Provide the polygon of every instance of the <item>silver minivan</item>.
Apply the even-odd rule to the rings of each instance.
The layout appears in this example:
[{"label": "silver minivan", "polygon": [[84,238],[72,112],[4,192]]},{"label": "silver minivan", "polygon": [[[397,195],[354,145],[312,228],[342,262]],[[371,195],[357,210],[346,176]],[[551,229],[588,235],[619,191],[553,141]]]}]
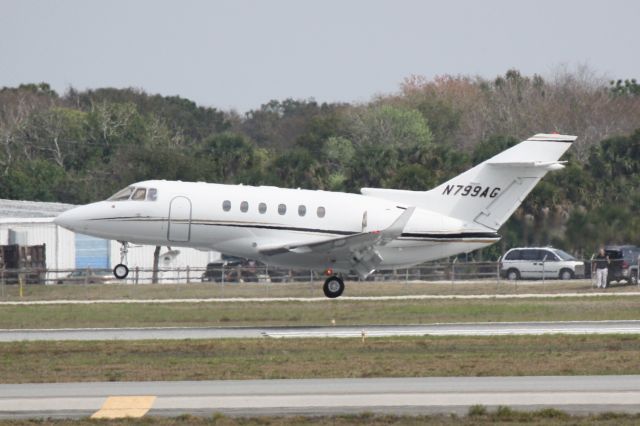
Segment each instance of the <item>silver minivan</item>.
[{"label": "silver minivan", "polygon": [[542,279],[543,277],[547,279],[560,279],[564,280],[584,277],[584,263],[562,250],[550,247],[527,247],[525,248],[514,248],[509,250],[501,257],[500,264],[501,275],[511,280],[524,279]]}]

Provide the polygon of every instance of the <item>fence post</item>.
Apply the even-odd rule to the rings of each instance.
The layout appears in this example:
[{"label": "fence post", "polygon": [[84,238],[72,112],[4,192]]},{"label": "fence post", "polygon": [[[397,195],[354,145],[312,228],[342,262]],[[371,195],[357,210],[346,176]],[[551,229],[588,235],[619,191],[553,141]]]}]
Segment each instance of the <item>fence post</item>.
[{"label": "fence post", "polygon": [[221,274],[222,274],[221,281],[221,297],[224,297],[225,279],[225,266],[224,264],[222,265]]},{"label": "fence post", "polygon": [[[266,292],[267,296],[265,297],[269,297],[270,287],[270,280],[268,280],[263,284],[266,284]],[[259,278],[258,280],[257,279],[259,285]],[[257,267],[256,270],[257,272]]]},{"label": "fence post", "polygon": [[186,283],[188,284],[190,281],[190,267],[191,266],[187,265],[186,270]]},{"label": "fence post", "polygon": [[453,289],[455,278],[455,264],[457,261],[457,257],[452,261],[451,266],[451,281],[452,291]]}]

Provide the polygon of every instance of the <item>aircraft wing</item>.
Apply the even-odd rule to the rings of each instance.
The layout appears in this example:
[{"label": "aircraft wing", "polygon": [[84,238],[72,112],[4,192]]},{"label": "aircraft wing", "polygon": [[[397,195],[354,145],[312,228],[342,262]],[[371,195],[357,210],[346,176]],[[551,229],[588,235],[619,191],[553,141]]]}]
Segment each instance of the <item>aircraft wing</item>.
[{"label": "aircraft wing", "polygon": [[285,254],[310,254],[331,259],[349,259],[352,268],[364,277],[372,273],[381,262],[382,258],[376,250],[377,246],[383,246],[400,236],[416,207],[408,207],[388,228],[379,231],[363,232],[347,236],[333,238],[316,242],[268,248],[260,251],[263,256],[267,257]]}]

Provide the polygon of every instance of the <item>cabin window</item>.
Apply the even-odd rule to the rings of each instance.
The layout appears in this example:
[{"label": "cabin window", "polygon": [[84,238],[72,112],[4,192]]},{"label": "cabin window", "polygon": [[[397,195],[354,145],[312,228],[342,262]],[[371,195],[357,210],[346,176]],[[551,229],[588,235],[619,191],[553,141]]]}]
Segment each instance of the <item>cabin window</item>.
[{"label": "cabin window", "polygon": [[227,212],[231,209],[231,202],[228,200],[224,200],[222,206],[224,211]]},{"label": "cabin window", "polygon": [[156,201],[157,199],[157,189],[155,188],[150,188],[147,192],[147,200],[150,201]]},{"label": "cabin window", "polygon": [[242,201],[240,205],[240,208],[241,212],[247,212],[249,207],[249,205],[247,201]]},{"label": "cabin window", "polygon": [[258,204],[260,205],[259,206],[258,209],[260,214],[262,214],[266,213],[267,209],[267,207],[266,203],[262,202]]},{"label": "cabin window", "polygon": [[306,206],[302,205],[299,205],[298,208],[298,212],[299,216],[305,216],[306,214]]},{"label": "cabin window", "polygon": [[325,217],[326,212],[325,207],[320,206],[320,207],[317,208],[317,215],[320,219],[321,218]]},{"label": "cabin window", "polygon": [[121,190],[116,193],[109,198],[108,197],[108,201],[121,201],[128,200],[132,193],[134,189],[133,187],[128,187],[126,188]]},{"label": "cabin window", "polygon": [[137,188],[133,193],[132,197],[130,198],[133,200],[140,201],[144,201],[146,197],[146,188]]},{"label": "cabin window", "polygon": [[278,207],[278,213],[281,215],[285,215],[287,209],[285,204],[279,204]]}]

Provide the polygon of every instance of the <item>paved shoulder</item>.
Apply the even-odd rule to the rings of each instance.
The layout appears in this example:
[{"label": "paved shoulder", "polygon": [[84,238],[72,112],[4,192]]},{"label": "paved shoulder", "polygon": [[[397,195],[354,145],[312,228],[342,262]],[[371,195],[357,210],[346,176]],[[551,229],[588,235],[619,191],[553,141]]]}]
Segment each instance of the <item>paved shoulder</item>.
[{"label": "paved shoulder", "polygon": [[0,330],[0,342],[25,341],[95,341],[124,340],[161,340],[244,338],[305,338],[358,337],[419,336],[435,335],[442,336],[481,336],[514,335],[569,334],[640,334],[640,320],[626,321],[576,321],[554,322],[509,322],[487,323],[448,323],[417,325],[371,325],[332,327],[181,327],[56,329],[22,329]]},{"label": "paved shoulder", "polygon": [[398,413],[465,412],[471,405],[480,404],[491,406],[505,405],[525,409],[553,407],[570,411],[617,411],[640,412],[640,376],[555,376],[551,377],[482,377],[335,379],[219,381],[175,382],[120,382],[3,385],[0,389],[0,418],[30,417],[59,417],[78,416],[115,417],[127,415],[175,415],[185,413],[209,415],[214,412],[237,414],[263,414],[284,413],[317,414],[368,411]]}]

